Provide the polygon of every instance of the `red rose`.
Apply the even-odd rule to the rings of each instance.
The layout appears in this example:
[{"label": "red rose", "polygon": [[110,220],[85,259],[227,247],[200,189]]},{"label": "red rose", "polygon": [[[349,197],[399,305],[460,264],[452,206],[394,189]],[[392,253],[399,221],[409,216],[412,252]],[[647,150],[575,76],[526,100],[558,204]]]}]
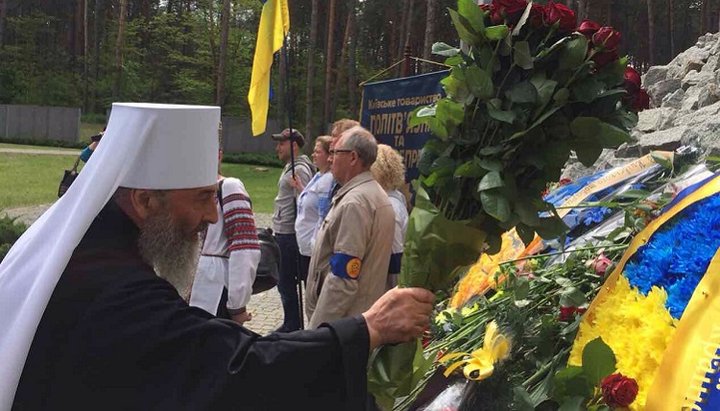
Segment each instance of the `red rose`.
[{"label": "red rose", "polygon": [[624,84],[625,88],[629,93],[633,94],[640,90],[641,86],[641,78],[639,73],[632,67],[628,66],[625,70],[624,75]]},{"label": "red rose", "polygon": [[559,31],[572,31],[576,26],[576,18],[574,12],[569,8],[563,4],[555,3],[551,0],[545,5],[543,12],[543,20],[545,25],[550,26],[559,23]]},{"label": "red rose", "polygon": [[518,14],[523,12],[527,6],[527,1],[523,0],[493,0],[492,5],[493,9],[499,12],[503,12],[509,17],[513,17]]},{"label": "red rose", "polygon": [[609,266],[612,265],[612,261],[605,256],[601,253],[593,262],[592,265],[594,269],[596,274],[603,277],[606,273]]},{"label": "red rose", "polygon": [[604,26],[606,27],[602,27],[595,32],[592,37],[592,43],[597,47],[601,47],[607,51],[615,51],[621,40],[621,33],[615,30],[611,27]]},{"label": "red rose", "polygon": [[621,408],[628,407],[636,398],[638,391],[638,384],[634,379],[626,377],[618,373],[616,374],[612,374],[604,378],[601,383],[602,392],[605,403],[612,408]]},{"label": "red rose", "polygon": [[490,15],[490,19],[493,24],[496,25],[502,24],[504,22],[504,18],[502,14],[499,10],[493,9],[491,9]]},{"label": "red rose", "polygon": [[591,20],[586,19],[581,22],[576,31],[580,32],[584,35],[589,39],[591,39],[593,35],[601,28],[600,24]]},{"label": "red rose", "polygon": [[542,27],[543,23],[543,13],[544,7],[539,4],[533,3],[531,9],[529,19],[531,26],[536,29]]},{"label": "red rose", "polygon": [[613,51],[608,51],[595,54],[592,59],[596,64],[597,68],[601,68],[615,61],[619,58],[618,54],[616,50],[611,50]]},{"label": "red rose", "polygon": [[565,306],[561,306],[560,309],[559,321],[568,322],[573,320],[575,314],[583,314],[588,309],[584,307]]},{"label": "red rose", "polygon": [[640,89],[632,98],[631,107],[634,111],[638,112],[650,108],[650,98],[648,94],[644,89]]}]

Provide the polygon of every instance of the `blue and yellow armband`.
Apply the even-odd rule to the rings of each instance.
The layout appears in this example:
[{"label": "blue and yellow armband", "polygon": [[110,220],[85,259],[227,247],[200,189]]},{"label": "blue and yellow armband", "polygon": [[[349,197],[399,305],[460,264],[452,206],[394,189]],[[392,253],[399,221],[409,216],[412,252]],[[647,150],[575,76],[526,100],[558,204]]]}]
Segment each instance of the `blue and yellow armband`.
[{"label": "blue and yellow armband", "polygon": [[362,262],[360,258],[351,255],[340,253],[334,253],[330,259],[330,265],[333,274],[343,279],[356,280],[358,279],[362,266]]}]

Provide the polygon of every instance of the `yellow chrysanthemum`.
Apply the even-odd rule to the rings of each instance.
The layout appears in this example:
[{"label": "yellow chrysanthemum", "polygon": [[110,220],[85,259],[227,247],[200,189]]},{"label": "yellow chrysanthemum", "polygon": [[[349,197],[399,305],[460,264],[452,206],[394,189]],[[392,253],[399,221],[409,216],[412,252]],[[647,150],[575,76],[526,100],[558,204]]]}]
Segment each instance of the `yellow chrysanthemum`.
[{"label": "yellow chrysanthemum", "polygon": [[483,344],[482,347],[470,353],[463,352],[448,354],[440,358],[440,362],[445,362],[457,358],[462,357],[463,359],[447,366],[445,377],[449,376],[452,372],[461,367],[466,378],[476,381],[483,380],[491,376],[494,371],[494,364],[505,359],[510,355],[511,343],[509,338],[500,332],[496,322],[492,320],[486,327]]},{"label": "yellow chrysanthemum", "polygon": [[587,318],[582,322],[569,359],[570,365],[582,365],[582,351],[587,343],[599,337],[614,351],[617,361],[617,372],[635,379],[640,387],[635,401],[630,405],[631,410],[644,410],[647,394],[654,379],[665,351],[676,329],[677,320],[673,319],[665,308],[667,296],[665,290],[654,287],[646,297],[630,286],[625,276],[619,276],[617,284],[593,310],[594,317],[592,322]]}]

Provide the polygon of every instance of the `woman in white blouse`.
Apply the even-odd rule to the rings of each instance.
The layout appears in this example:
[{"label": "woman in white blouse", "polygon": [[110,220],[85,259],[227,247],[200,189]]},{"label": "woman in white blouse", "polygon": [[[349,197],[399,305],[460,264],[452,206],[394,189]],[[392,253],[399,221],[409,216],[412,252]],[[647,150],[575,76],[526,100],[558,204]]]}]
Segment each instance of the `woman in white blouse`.
[{"label": "woman in white blouse", "polygon": [[312,159],[318,171],[304,188],[299,181],[294,180],[295,189],[302,191],[297,200],[297,215],[295,223],[295,231],[300,254],[300,268],[299,272],[303,279],[307,279],[307,273],[314,244],[315,236],[322,221],[321,216],[327,215],[331,202],[330,191],[333,180],[333,174],[329,172],[330,164],[328,160],[331,140],[331,136],[320,136],[316,138]]},{"label": "woman in white blouse", "polygon": [[387,193],[395,213],[395,226],[393,232],[393,237],[392,252],[388,271],[387,288],[390,289],[396,286],[401,264],[401,259],[403,254],[405,233],[408,222],[408,214],[406,197],[401,191],[405,185],[405,173],[406,171],[402,156],[390,146],[383,144],[379,144],[376,160],[371,167],[371,171],[375,179]]}]

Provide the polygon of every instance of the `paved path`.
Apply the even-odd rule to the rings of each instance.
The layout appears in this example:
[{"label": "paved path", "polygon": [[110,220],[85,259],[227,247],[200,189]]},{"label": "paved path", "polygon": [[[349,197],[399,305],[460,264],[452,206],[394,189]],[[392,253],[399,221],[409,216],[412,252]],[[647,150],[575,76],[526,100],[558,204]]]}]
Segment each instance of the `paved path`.
[{"label": "paved path", "polygon": [[62,150],[50,148],[48,149],[30,149],[8,148],[0,148],[0,153],[17,154],[29,154],[52,155],[77,156],[80,154],[80,150]]},{"label": "paved path", "polygon": [[[283,318],[283,312],[277,287],[265,292],[258,294],[252,296],[248,308],[253,317],[251,321],[246,323],[246,327],[260,334],[264,335],[276,329],[282,324]],[[31,224],[43,213],[49,208],[50,204],[18,208],[5,210],[4,213],[11,217],[13,217],[26,224]],[[271,214],[256,213],[256,218],[258,227],[265,227],[270,226],[272,218]]]}]

